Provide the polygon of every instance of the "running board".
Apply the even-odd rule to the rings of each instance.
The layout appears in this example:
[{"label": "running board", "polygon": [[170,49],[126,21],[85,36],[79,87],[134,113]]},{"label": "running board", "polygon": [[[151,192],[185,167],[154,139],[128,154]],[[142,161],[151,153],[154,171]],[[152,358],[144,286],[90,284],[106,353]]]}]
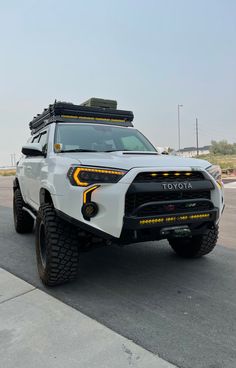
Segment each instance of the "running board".
[{"label": "running board", "polygon": [[30,209],[26,207],[22,207],[23,210],[30,214],[33,219],[36,220],[36,216],[35,215]]}]

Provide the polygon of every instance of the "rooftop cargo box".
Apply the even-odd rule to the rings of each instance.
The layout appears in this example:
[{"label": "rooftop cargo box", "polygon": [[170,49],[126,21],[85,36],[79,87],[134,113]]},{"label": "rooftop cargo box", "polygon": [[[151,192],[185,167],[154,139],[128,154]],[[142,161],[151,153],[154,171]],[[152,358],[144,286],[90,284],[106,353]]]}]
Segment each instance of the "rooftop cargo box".
[{"label": "rooftop cargo box", "polygon": [[93,97],[81,104],[81,106],[96,107],[104,108],[117,109],[117,101],[115,100],[110,100],[98,98],[96,98]]}]

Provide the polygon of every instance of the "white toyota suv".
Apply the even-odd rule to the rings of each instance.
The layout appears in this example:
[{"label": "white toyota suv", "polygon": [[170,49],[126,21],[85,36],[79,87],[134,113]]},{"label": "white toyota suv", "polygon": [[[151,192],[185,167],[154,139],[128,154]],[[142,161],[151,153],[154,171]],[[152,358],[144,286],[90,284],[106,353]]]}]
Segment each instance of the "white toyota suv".
[{"label": "white toyota suv", "polygon": [[31,138],[22,149],[23,156],[18,163],[16,177],[14,181],[14,222],[17,233],[32,232],[36,219],[36,251],[39,276],[46,285],[56,285],[75,278],[78,272],[78,261],[80,252],[98,245],[127,244],[154,240],[167,239],[170,245],[179,256],[192,258],[202,256],[212,251],[216,244],[218,235],[218,225],[224,206],[223,188],[220,168],[204,160],[184,158],[159,154],[154,147],[132,124],[133,112],[116,109],[116,101],[97,99],[93,98],[80,105],[56,101],[30,122]]}]

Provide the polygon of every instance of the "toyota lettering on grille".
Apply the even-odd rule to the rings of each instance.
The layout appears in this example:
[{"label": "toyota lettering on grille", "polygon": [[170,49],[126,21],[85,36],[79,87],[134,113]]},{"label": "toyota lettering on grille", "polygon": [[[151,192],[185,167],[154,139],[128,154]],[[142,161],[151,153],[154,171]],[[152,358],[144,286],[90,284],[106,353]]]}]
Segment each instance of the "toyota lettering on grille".
[{"label": "toyota lettering on grille", "polygon": [[193,188],[191,184],[192,183],[186,182],[181,182],[177,183],[162,183],[162,186],[164,190],[182,190],[191,189]]}]

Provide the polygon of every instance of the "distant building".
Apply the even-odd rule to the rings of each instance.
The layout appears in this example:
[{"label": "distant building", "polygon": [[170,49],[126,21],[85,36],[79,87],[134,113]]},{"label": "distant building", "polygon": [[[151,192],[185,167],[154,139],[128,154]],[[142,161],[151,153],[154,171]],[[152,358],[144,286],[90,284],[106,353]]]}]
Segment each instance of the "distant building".
[{"label": "distant building", "polygon": [[[193,157],[197,156],[197,148],[195,147],[187,147],[182,149],[181,149],[178,151],[176,151],[176,154],[180,156],[189,157]],[[210,147],[211,147],[210,145],[208,146],[199,147],[198,155],[205,155],[210,153]]]}]

